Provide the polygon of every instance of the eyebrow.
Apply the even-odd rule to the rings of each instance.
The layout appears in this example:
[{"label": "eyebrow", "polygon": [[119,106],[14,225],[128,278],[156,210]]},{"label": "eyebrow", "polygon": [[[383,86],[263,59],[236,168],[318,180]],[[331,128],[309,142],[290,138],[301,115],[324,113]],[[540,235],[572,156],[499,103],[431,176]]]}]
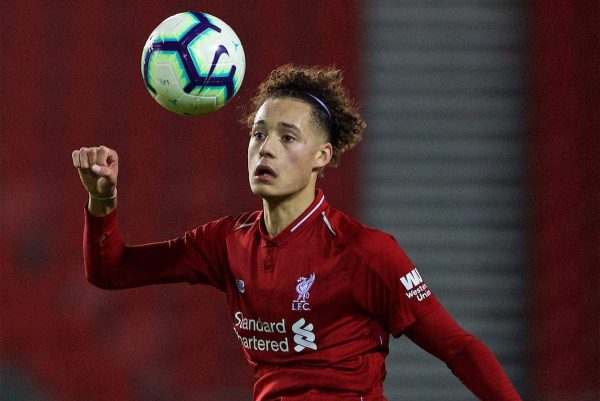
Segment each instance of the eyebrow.
[{"label": "eyebrow", "polygon": [[284,127],[290,129],[297,130],[295,131],[301,132],[301,131],[298,127],[293,124],[284,122],[279,123]]},{"label": "eyebrow", "polygon": [[[283,122],[280,123],[280,125],[286,128],[298,131],[299,132],[301,132],[301,130],[295,125],[291,123]],[[258,125],[264,125],[266,124],[265,120],[262,120],[262,119],[253,123],[253,126]]]}]

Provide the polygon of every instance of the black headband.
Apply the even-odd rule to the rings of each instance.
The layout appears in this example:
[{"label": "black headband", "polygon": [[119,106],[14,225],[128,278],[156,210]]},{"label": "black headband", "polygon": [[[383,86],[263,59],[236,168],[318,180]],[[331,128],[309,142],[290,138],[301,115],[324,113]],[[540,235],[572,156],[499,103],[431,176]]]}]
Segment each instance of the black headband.
[{"label": "black headband", "polygon": [[328,124],[330,129],[329,133],[332,141],[334,140],[334,123],[332,115],[329,109],[323,101],[322,101],[317,97],[310,93],[306,92],[303,93],[308,96],[316,102],[325,113],[327,117]]},{"label": "black headband", "polygon": [[305,92],[305,94],[309,96],[317,102],[322,108],[325,111],[329,121],[330,122],[332,123],[333,121],[331,113],[329,109],[325,104],[324,102],[323,102],[317,97],[309,93]]}]

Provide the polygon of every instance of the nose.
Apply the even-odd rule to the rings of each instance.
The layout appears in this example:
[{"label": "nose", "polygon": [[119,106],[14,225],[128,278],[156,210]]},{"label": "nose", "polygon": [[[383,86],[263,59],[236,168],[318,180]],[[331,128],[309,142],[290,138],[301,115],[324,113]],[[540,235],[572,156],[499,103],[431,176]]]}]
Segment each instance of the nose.
[{"label": "nose", "polygon": [[264,140],[259,149],[259,155],[262,157],[273,157],[274,155],[273,145],[272,142],[271,135],[268,135]]}]

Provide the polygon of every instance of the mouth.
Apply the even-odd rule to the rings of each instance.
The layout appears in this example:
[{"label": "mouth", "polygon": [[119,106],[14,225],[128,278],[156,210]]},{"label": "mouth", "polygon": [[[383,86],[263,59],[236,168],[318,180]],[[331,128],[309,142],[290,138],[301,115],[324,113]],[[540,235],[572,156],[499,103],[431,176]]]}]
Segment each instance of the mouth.
[{"label": "mouth", "polygon": [[277,177],[277,175],[273,169],[269,166],[261,164],[256,167],[256,168],[254,172],[254,178],[260,180],[271,180]]}]

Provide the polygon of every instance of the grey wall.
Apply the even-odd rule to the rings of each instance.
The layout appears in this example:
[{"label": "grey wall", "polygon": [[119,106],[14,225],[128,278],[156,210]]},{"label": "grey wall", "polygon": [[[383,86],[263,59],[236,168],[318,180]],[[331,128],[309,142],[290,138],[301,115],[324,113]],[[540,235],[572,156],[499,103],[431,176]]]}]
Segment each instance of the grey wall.
[{"label": "grey wall", "polygon": [[[523,84],[524,3],[506,0],[468,1],[367,1],[368,9],[364,29],[365,81],[363,109],[369,125],[364,147],[367,153],[363,172],[365,220],[371,225],[392,233],[411,258],[440,300],[461,325],[485,342],[497,356],[510,378],[521,392],[525,392],[525,330],[523,317],[526,297],[526,281],[524,245],[524,149]],[[459,401],[475,399],[441,362],[421,350],[405,338],[393,341],[388,363],[386,394],[391,400]]]}]

